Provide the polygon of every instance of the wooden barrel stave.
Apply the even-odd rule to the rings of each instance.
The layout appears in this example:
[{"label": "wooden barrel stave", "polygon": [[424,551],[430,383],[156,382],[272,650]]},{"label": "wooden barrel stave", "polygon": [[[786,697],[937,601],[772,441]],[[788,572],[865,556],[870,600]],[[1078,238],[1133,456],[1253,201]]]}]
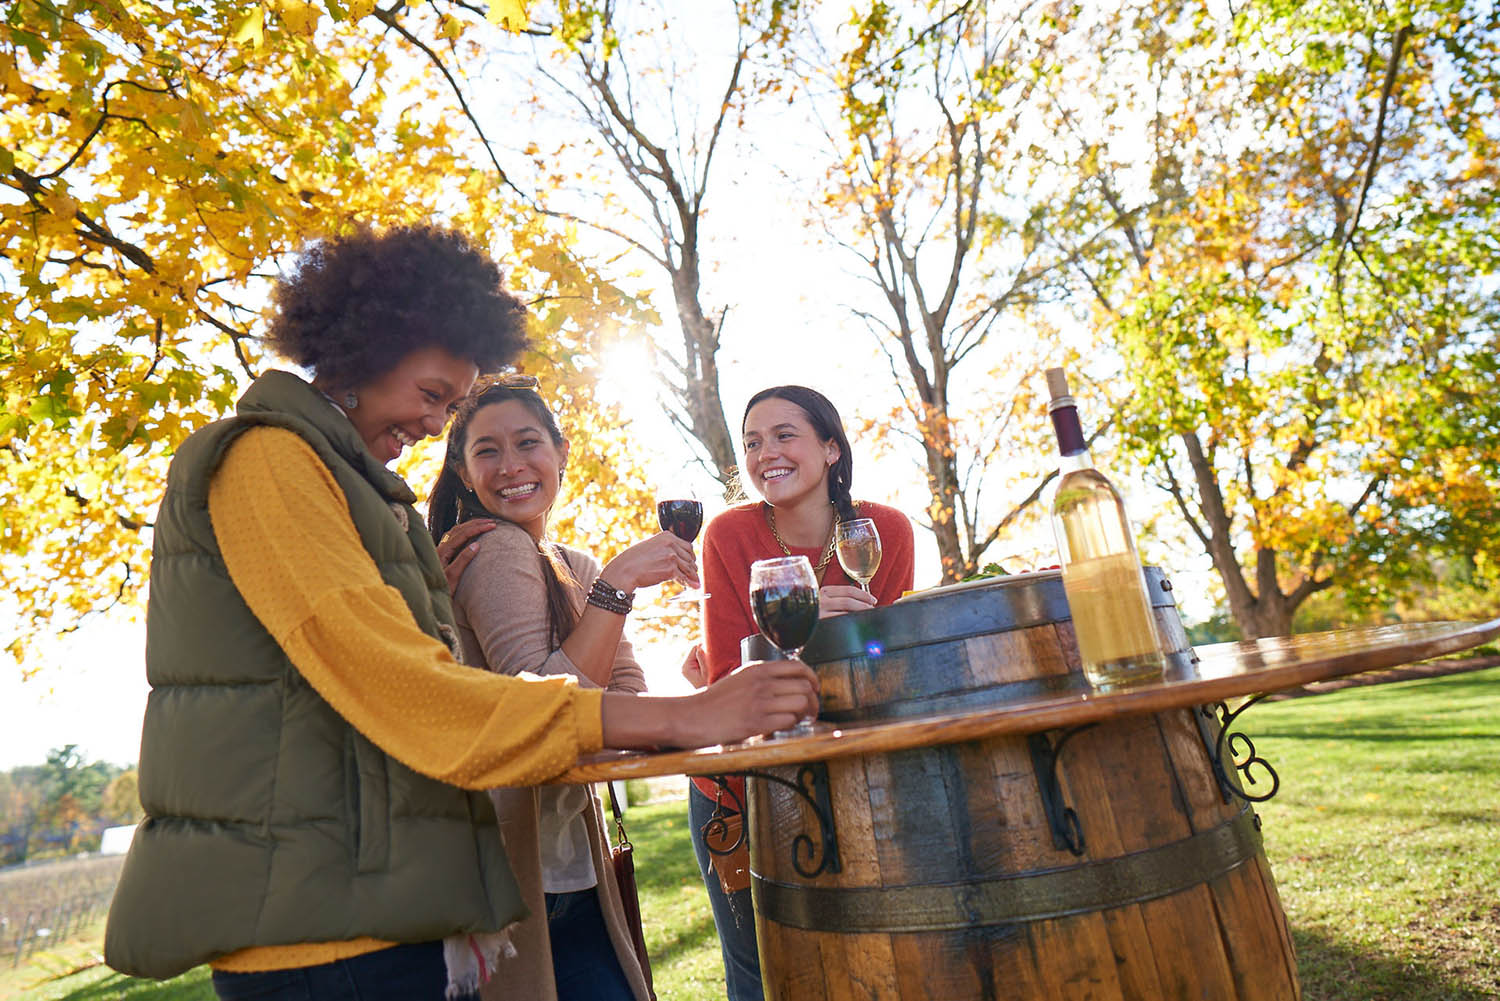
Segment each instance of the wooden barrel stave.
[{"label": "wooden barrel stave", "polygon": [[[1151,951],[1151,939],[1142,909],[1138,905],[1105,910],[1098,915],[1105,925],[1111,957],[1145,955]],[[1120,999],[1167,998],[1154,963],[1120,963],[1116,962],[1116,983]]]},{"label": "wooden barrel stave", "polygon": [[1301,992],[1293,959],[1294,953],[1289,928],[1283,916],[1278,893],[1266,858],[1261,854],[1248,861],[1246,865],[1210,884],[1223,935],[1236,975],[1237,997],[1249,1001],[1277,1001],[1289,997],[1301,999]]},{"label": "wooden barrel stave", "polygon": [[[804,879],[792,866],[797,835],[819,836],[811,810],[796,794],[774,783],[753,781],[750,826],[767,998],[806,1000],[845,999],[1084,998],[1121,1001],[1184,997],[1252,1001],[1284,1001],[1300,997],[1288,929],[1258,841],[1251,844],[1246,807],[1223,796],[1191,710],[1106,722],[1068,737],[1056,772],[1065,802],[1077,812],[1087,847],[1082,859],[1056,847],[1041,803],[1030,746],[1025,738],[1009,737],[836,760],[827,765],[842,870]],[[1021,621],[1017,628],[818,663],[826,717],[892,718],[1011,697],[1017,690],[1083,685],[1070,621]],[[1155,852],[1235,843],[1227,871],[1215,860],[1205,879],[1156,897],[1039,918],[989,920],[1014,905],[1009,878],[1078,870],[1114,872],[1122,857],[1148,874]],[[1179,669],[1191,653],[1170,599],[1157,602],[1156,615]],[[891,914],[922,921],[939,914],[952,927],[906,930]],[[796,768],[772,770],[795,782]],[[822,888],[852,893],[817,896]]]}]

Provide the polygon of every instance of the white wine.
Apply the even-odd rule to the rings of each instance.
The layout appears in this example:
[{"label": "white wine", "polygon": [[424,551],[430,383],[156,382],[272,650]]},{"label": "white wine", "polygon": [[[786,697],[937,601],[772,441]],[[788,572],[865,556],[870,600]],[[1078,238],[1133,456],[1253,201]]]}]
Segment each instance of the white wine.
[{"label": "white wine", "polygon": [[848,575],[863,584],[873,578],[879,567],[882,555],[879,537],[867,536],[840,539],[837,545],[837,556],[841,565]]},{"label": "white wine", "polygon": [[1090,681],[1097,686],[1117,685],[1131,681],[1158,678],[1164,669],[1157,634],[1144,590],[1134,580],[1140,576],[1140,565],[1130,553],[1074,562],[1062,570],[1081,658]]},{"label": "white wine", "polygon": [[1064,582],[1085,675],[1094,686],[1109,689],[1161,678],[1165,661],[1123,501],[1109,480],[1092,465],[1063,369],[1048,369],[1047,378],[1052,399],[1048,406],[1058,438],[1063,473],[1053,501],[1052,512]]},{"label": "white wine", "polygon": [[868,518],[856,518],[837,522],[834,531],[839,562],[847,574],[856,580],[866,593],[870,593],[870,583],[877,571],[881,561],[882,553],[879,533],[873,520]]}]

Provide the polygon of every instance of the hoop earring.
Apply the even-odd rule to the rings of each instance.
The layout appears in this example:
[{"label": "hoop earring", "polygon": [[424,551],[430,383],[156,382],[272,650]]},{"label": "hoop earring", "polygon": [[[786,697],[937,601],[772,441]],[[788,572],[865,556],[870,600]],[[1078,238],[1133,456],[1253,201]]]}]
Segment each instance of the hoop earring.
[{"label": "hoop earring", "polygon": [[345,393],[343,397],[344,406],[346,410],[352,410],[357,408],[358,404],[358,397],[355,391],[351,390]]}]

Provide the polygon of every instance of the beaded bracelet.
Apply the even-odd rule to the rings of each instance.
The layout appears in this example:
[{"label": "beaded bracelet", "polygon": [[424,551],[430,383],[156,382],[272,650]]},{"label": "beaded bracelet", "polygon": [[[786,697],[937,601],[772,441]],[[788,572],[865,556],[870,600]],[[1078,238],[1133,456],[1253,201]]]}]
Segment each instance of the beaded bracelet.
[{"label": "beaded bracelet", "polygon": [[633,607],[633,595],[608,584],[601,578],[596,578],[586,599],[587,603],[612,613],[623,615],[629,614]]}]

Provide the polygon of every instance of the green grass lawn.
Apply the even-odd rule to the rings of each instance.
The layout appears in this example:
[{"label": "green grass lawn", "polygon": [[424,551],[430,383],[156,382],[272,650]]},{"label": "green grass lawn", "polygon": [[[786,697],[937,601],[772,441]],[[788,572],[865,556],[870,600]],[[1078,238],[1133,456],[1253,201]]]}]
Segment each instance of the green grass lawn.
[{"label": "green grass lawn", "polygon": [[[1244,727],[1281,775],[1281,791],[1261,808],[1266,847],[1294,933],[1306,1001],[1478,1001],[1500,997],[1500,669],[1446,677],[1350,689],[1327,695],[1258,705],[1244,713]],[[688,840],[685,800],[630,808],[627,821],[637,852],[637,871],[658,993],[664,1001],[716,1001],[723,997],[721,962],[706,898]],[[0,977],[0,995],[49,1001],[211,1001],[213,995],[203,969],[164,984],[128,980],[99,967],[44,980],[81,964],[98,940],[52,958]]]},{"label": "green grass lawn", "polygon": [[1332,694],[1255,706],[1244,714],[1245,729],[1282,776],[1282,791],[1261,809],[1266,848],[1294,934],[1305,995],[1311,1001],[1463,1001],[1500,998],[1500,669],[1439,678],[1350,689]]}]

